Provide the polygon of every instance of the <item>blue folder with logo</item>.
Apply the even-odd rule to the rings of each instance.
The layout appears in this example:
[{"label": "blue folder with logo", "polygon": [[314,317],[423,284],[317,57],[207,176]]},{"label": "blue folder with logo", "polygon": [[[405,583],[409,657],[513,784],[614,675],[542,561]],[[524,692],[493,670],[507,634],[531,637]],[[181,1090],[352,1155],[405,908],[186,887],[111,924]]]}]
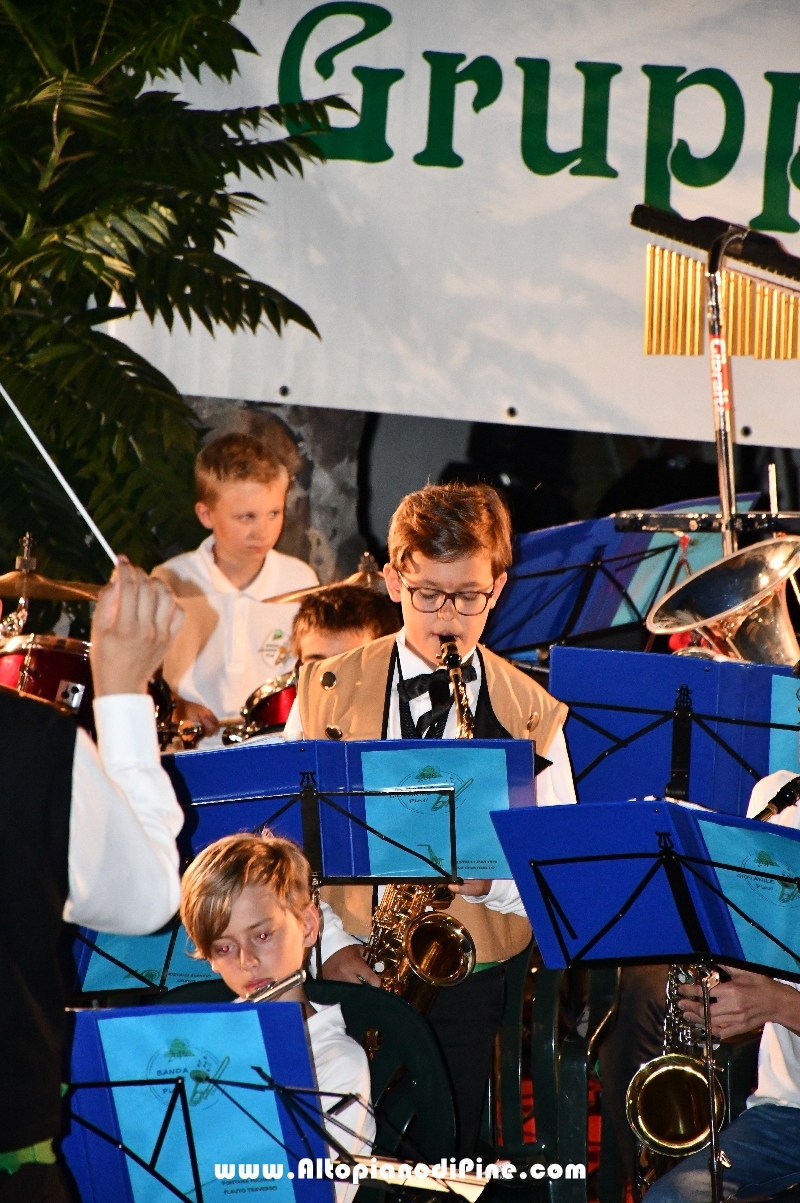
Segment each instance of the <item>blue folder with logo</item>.
[{"label": "blue folder with logo", "polygon": [[498,813],[492,816],[546,964],[551,969],[577,962],[688,961],[705,955],[720,963],[770,971],[800,981],[800,831],[661,801],[593,803]]},{"label": "blue folder with logo", "polygon": [[367,741],[348,743],[327,740],[253,745],[178,754],[163,761],[187,813],[187,832],[195,853],[223,835],[266,827],[303,845],[313,865],[317,858],[325,881],[362,879],[383,880],[418,878],[432,880],[443,875],[507,879],[511,874],[489,817],[491,812],[535,803],[533,745],[530,741],[460,740]]},{"label": "blue folder with logo", "polygon": [[744,816],[754,782],[780,767],[800,773],[798,757],[798,710],[800,682],[788,668],[669,655],[556,647],[551,656],[550,691],[571,708],[565,730],[578,797],[581,802],[663,796],[672,772],[675,753],[675,709],[682,704],[688,743],[682,750],[687,756],[688,791],[677,795],[717,811]]},{"label": "blue folder with logo", "polygon": [[275,1002],[267,1004],[222,1004],[86,1011],[75,1014],[68,1099],[71,1120],[62,1150],[85,1203],[200,1203],[226,1203],[234,1193],[277,1203],[334,1203],[331,1181],[297,1178],[301,1160],[324,1158],[327,1154],[305,1027],[300,1004]]},{"label": "blue folder with logo", "polygon": [[123,990],[145,990],[149,987],[163,992],[185,984],[215,977],[206,960],[193,958],[186,930],[176,921],[163,930],[150,935],[138,936],[103,933],[81,927],[73,943],[73,957],[77,974],[76,988],[80,993],[95,994]]}]

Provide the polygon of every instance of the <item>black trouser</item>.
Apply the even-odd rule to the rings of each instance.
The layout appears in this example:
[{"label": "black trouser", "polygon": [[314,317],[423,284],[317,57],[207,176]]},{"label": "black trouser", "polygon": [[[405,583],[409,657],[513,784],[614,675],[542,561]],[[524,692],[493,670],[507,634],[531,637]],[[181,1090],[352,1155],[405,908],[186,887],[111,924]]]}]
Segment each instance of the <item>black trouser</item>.
[{"label": "black trouser", "polygon": [[642,1064],[661,1054],[663,1047],[663,1026],[666,1004],[667,965],[628,966],[622,969],[618,1011],[615,1026],[610,1036],[600,1044],[599,1055],[604,1106],[611,1118],[626,1171],[634,1182],[637,1145],[636,1138],[627,1121],[625,1107],[626,1092],[632,1078]]},{"label": "black trouser", "polygon": [[68,1203],[69,1197],[60,1168],[57,1164],[50,1165],[26,1163],[12,1175],[0,1170],[0,1203]]},{"label": "black trouser", "polygon": [[474,1156],[479,1134],[492,1061],[495,1038],[501,1022],[504,1003],[504,973],[501,965],[469,976],[463,983],[439,990],[428,1018],[441,1046],[451,1080],[457,1120],[457,1156]]}]

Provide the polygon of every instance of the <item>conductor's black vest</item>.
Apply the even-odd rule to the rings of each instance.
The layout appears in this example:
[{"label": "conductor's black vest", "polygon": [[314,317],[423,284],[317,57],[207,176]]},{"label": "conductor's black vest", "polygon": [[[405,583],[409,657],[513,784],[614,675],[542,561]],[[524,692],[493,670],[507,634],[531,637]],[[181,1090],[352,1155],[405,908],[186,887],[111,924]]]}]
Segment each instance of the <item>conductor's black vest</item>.
[{"label": "conductor's black vest", "polygon": [[60,1091],[64,1021],[64,1000],[57,950],[68,887],[68,851],[72,769],[77,728],[73,720],[48,705],[0,688],[0,1152],[23,1148],[58,1135],[60,1128]]}]

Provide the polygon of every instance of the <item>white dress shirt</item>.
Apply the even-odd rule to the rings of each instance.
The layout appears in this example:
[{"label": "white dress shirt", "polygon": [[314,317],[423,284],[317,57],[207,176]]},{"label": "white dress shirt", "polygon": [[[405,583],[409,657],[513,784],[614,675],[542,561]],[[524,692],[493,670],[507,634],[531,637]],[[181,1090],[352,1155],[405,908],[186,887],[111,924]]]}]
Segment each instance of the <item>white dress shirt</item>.
[{"label": "white dress shirt", "polygon": [[[540,806],[576,803],[576,797],[565,737],[561,728],[556,734],[546,755],[552,763],[536,777],[536,804]],[[512,879],[495,879],[487,895],[480,896],[464,896],[467,902],[484,904],[491,910],[527,917],[516,884]],[[329,905],[323,901],[321,909],[323,923],[321,941],[323,962],[342,948],[361,941],[344,931],[341,921]],[[404,680],[432,671],[430,666],[406,646],[404,628],[396,636],[400,671]],[[400,675],[396,666],[391,688],[387,726],[387,740],[402,739],[401,731],[398,685]],[[284,738],[288,740],[304,739],[298,701],[294,702],[284,730]],[[475,681],[465,682],[471,709],[475,712],[482,679],[482,670],[478,656],[473,657],[476,673]],[[414,723],[430,708],[429,695],[424,694],[409,703]],[[457,721],[455,707],[451,707],[443,735],[445,739],[456,739]],[[463,660],[468,661],[474,649]],[[379,887],[380,897],[384,887]]]},{"label": "white dress shirt", "polygon": [[156,568],[152,574],[172,586],[187,616],[164,661],[164,675],[171,688],[184,699],[207,706],[220,718],[234,718],[252,692],[264,683],[291,670],[295,664],[290,648],[290,632],[298,604],[265,604],[263,599],[318,584],[317,576],[308,563],[272,550],[267,553],[261,571],[245,589],[235,587],[218,567],[213,556],[214,535],[208,536],[195,551],[174,557]]},{"label": "white dress shirt", "polygon": [[[326,1090],[333,1095],[352,1094],[360,1096],[325,1122],[325,1126],[332,1137],[354,1155],[368,1155],[372,1150],[376,1127],[370,1101],[370,1080],[369,1063],[364,1049],[347,1034],[339,1004],[324,1006],[312,1004],[315,1014],[308,1018],[307,1025],[318,1088],[322,1095],[320,1102],[323,1112],[330,1110],[339,1100],[334,1097],[325,1097]],[[336,1203],[350,1203],[356,1192],[357,1187],[344,1181],[336,1181]],[[330,1157],[338,1156],[333,1148]]]},{"label": "white dress shirt", "polygon": [[145,935],[164,925],[176,913],[180,899],[179,858],[175,840],[184,820],[169,779],[161,767],[153,704],[149,695],[108,695],[93,701],[98,746],[79,728],[74,753],[68,855],[69,893],[63,912],[64,921],[111,933]]},{"label": "white dress shirt", "polygon": [[[757,1089],[747,1100],[748,1107],[766,1104],[800,1107],[800,1036],[780,1024],[768,1022],[764,1027],[759,1049]],[[750,818],[761,812],[780,789],[798,774],[780,769],[757,782],[752,791],[747,813]],[[768,820],[772,824],[800,830],[800,806],[793,804]],[[800,983],[786,982],[786,984],[800,991]]]}]

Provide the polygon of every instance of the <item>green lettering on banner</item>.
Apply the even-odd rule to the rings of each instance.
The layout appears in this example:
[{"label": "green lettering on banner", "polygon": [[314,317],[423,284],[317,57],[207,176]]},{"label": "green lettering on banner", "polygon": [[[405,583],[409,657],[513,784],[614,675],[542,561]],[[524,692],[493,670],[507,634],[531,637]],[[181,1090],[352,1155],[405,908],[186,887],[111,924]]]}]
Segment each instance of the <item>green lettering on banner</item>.
[{"label": "green lettering on banner", "polygon": [[[316,59],[315,70],[324,79],[330,79],[334,70],[334,59],[344,51],[377,35],[391,24],[392,17],[389,11],[379,5],[351,0],[333,0],[311,10],[297,24],[289,36],[280,62],[278,82],[279,102],[285,105],[303,101],[300,73],[302,57],[310,35],[321,22],[332,16],[345,15],[357,17],[364,22],[362,30],[321,53]],[[393,157],[393,151],[386,141],[386,128],[389,90],[405,73],[400,69],[383,69],[355,66],[352,73],[361,85],[362,93],[359,122],[353,127],[332,128],[329,132],[310,135],[328,159],[346,159],[367,162],[381,162]],[[302,126],[290,126],[292,133],[307,132]]]},{"label": "green lettering on banner", "polygon": [[459,65],[466,58],[465,54],[425,51],[422,56],[430,64],[430,85],[427,140],[425,149],[414,156],[414,162],[420,165],[454,168],[461,166],[464,160],[452,149],[456,86],[469,80],[477,84],[472,106],[475,113],[495,102],[501,92],[503,80],[502,69],[495,59],[486,55],[481,55],[459,70]]},{"label": "green lettering on banner", "polygon": [[800,73],[765,72],[765,78],[772,86],[772,95],[764,170],[763,205],[761,213],[751,220],[750,225],[757,229],[794,233],[800,230],[800,223],[789,214],[790,182],[800,189],[800,152],[796,153],[795,136],[798,106],[800,102]]},{"label": "green lettering on banner", "polygon": [[547,138],[550,68],[549,60],[519,57],[514,62],[522,69],[524,78],[521,138],[521,152],[524,163],[535,175],[553,175],[574,163],[570,174],[616,178],[619,173],[607,163],[607,149],[611,79],[622,71],[622,66],[611,63],[579,62],[574,65],[584,76],[584,101],[581,145],[572,151],[556,152],[550,148]]},{"label": "green lettering on banner", "polygon": [[[645,176],[645,203],[674,213],[670,201],[671,177],[688,186],[705,187],[715,184],[730,172],[738,157],[744,139],[745,111],[741,91],[731,76],[717,68],[707,68],[696,71],[681,79],[686,67],[645,65],[641,68],[650,80]],[[711,87],[721,98],[725,111],[725,124],[718,146],[707,156],[696,158],[683,138],[672,149],[675,105],[678,94],[688,88],[701,85]]]}]

